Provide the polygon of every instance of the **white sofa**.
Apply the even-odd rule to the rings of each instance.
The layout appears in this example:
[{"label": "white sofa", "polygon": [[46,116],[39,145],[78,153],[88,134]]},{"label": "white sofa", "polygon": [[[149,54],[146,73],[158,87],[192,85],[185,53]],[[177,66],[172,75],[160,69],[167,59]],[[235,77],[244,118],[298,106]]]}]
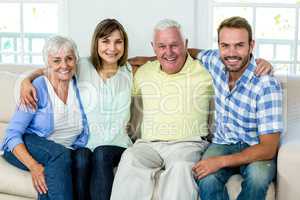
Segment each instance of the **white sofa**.
[{"label": "white sofa", "polygon": [[[282,82],[284,89],[284,112],[285,132],[282,138],[281,146],[278,155],[278,174],[276,183],[270,186],[267,197],[268,200],[274,199],[281,200],[292,200],[299,199],[300,193],[300,173],[296,170],[300,169],[300,134],[297,133],[300,129],[300,76],[291,76],[287,77],[278,77]],[[18,96],[19,96],[19,84],[25,74],[27,74],[36,67],[30,66],[0,65],[0,90],[1,94],[0,101],[0,141],[1,143],[8,122],[14,111]],[[18,169],[9,164],[0,156],[0,200],[25,200],[34,199],[38,196],[32,185],[30,173]],[[237,175],[232,177],[227,185],[232,200],[235,199],[240,190],[241,177]],[[135,117],[133,125],[139,124],[142,116],[136,112],[133,105],[133,113]]]}]

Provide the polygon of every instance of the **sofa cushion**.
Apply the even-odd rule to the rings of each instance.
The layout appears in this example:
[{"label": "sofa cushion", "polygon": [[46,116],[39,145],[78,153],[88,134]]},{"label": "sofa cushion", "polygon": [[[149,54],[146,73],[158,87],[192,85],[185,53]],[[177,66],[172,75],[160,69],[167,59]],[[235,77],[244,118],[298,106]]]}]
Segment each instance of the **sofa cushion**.
[{"label": "sofa cushion", "polygon": [[20,196],[6,194],[0,193],[0,200],[34,200],[34,198],[28,198]]},{"label": "sofa cushion", "polygon": [[[0,193],[11,194],[28,197],[29,198],[35,198],[37,195],[32,185],[31,176],[29,172],[21,170],[13,166],[7,162],[6,162],[2,156],[0,156],[0,188]],[[0,122],[0,142],[2,143],[3,138],[5,130],[7,126],[6,122],[5,124]],[[2,152],[0,152],[0,155],[2,155]]]},{"label": "sofa cushion", "polygon": [[[38,195],[32,185],[32,182],[30,173],[26,171],[18,169],[7,162],[6,162],[2,156],[0,156],[0,188],[0,193],[11,194],[28,197],[29,198],[34,198]],[[2,142],[2,140],[7,124],[3,123],[0,123],[0,142]]]},{"label": "sofa cushion", "polygon": [[[2,144],[5,133],[5,130],[7,126],[7,123],[1,123],[0,121],[0,144]],[[0,153],[1,155],[1,150]]]},{"label": "sofa cushion", "polygon": [[18,95],[15,94],[19,91],[19,86],[20,80],[19,76],[17,74],[9,73],[11,72],[0,71],[0,90],[3,96],[2,95],[0,106],[0,122],[8,122],[14,112],[16,106],[17,98]]},{"label": "sofa cushion", "polygon": [[35,69],[37,68],[32,66],[25,69],[24,70],[24,66],[4,66],[0,65],[0,89],[1,93],[0,108],[0,122],[8,122],[12,116],[14,112],[16,105],[17,102],[19,98],[19,87],[21,82],[23,78]]},{"label": "sofa cushion", "polygon": [[0,193],[22,196],[30,198],[35,198],[37,197],[37,193],[33,187],[30,173],[26,171],[18,169],[18,168],[13,166],[7,162],[6,162],[2,156],[0,156],[0,167],[1,171],[0,176]]}]

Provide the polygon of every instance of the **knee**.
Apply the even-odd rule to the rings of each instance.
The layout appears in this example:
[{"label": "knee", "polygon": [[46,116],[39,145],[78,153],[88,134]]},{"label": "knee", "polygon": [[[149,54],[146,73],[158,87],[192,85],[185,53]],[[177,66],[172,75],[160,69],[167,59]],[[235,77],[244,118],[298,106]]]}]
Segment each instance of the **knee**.
[{"label": "knee", "polygon": [[244,181],[249,185],[252,187],[259,189],[260,188],[267,188],[273,179],[275,174],[275,168],[271,163],[267,163],[267,162],[262,161],[260,162],[256,162],[249,165],[248,166],[245,172]]},{"label": "knee", "polygon": [[68,154],[70,154],[70,150],[65,147],[62,145],[58,144],[54,142],[53,143],[49,148],[49,152],[53,155],[51,156],[55,158],[57,157],[66,156]]},{"label": "knee", "polygon": [[[222,189],[225,184],[225,183],[222,179],[221,174],[217,173],[211,174],[198,180],[197,181],[198,186],[199,188],[199,192],[200,194],[208,191],[208,187],[209,188],[214,188],[216,189],[221,187]],[[211,190],[211,189],[209,190],[210,192]]]},{"label": "knee", "polygon": [[125,153],[123,153],[121,158],[121,162],[132,161],[132,160],[136,160],[136,157],[134,151],[133,152],[132,148],[128,148],[128,149],[123,152]]},{"label": "knee", "polygon": [[49,162],[52,163],[65,163],[70,165],[71,163],[71,150],[59,144],[53,142],[49,147],[48,152],[49,158]]},{"label": "knee", "polygon": [[71,166],[71,159],[72,161],[71,156],[71,150],[66,148],[65,147],[63,151],[61,151],[61,152],[57,159],[58,160],[63,163],[66,165],[64,166],[69,166],[67,167]]},{"label": "knee", "polygon": [[67,170],[71,168],[71,150],[66,148],[63,150],[59,151],[59,153],[55,152],[54,152],[52,156],[51,154],[51,158],[48,162],[46,166],[49,167],[62,170],[63,172],[64,170],[66,174],[67,172]]},{"label": "knee", "polygon": [[220,183],[216,175],[215,174],[211,174],[207,176],[198,180],[197,179],[197,183],[199,188],[200,193],[202,191],[208,190],[206,189],[210,188],[217,186],[216,185]]},{"label": "knee", "polygon": [[96,163],[101,166],[109,164],[112,164],[113,160],[111,153],[111,151],[107,148],[104,146],[100,146],[96,148],[93,153],[93,162]]},{"label": "knee", "polygon": [[73,167],[78,170],[82,170],[89,169],[90,162],[91,150],[90,150],[87,148],[80,148],[75,151],[73,157]]}]

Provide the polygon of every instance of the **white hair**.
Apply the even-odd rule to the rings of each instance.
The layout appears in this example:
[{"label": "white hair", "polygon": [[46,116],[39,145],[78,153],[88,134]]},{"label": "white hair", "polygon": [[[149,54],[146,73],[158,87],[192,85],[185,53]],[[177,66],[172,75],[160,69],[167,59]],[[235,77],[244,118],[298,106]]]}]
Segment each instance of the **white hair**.
[{"label": "white hair", "polygon": [[154,28],[154,32],[153,35],[155,35],[156,31],[160,31],[164,30],[168,28],[177,28],[179,31],[183,39],[186,39],[182,31],[181,26],[177,21],[170,19],[164,19],[162,20],[161,20],[156,24]]},{"label": "white hair", "polygon": [[175,27],[176,28],[181,29],[181,25],[176,21],[171,19],[164,19],[162,20],[161,20],[156,24],[154,29],[157,30],[163,30],[167,28]]},{"label": "white hair", "polygon": [[57,35],[48,39],[45,43],[43,49],[43,59],[46,65],[48,66],[48,55],[58,53],[60,49],[62,49],[66,52],[72,50],[75,56],[76,62],[77,63],[79,59],[79,54],[77,48],[77,46],[73,40],[62,36]]}]

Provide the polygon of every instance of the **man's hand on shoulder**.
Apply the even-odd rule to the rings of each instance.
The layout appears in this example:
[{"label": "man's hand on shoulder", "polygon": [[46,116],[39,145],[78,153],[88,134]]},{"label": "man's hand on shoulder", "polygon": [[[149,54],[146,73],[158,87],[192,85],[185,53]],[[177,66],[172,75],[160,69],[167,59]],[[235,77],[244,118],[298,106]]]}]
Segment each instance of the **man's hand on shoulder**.
[{"label": "man's hand on shoulder", "polygon": [[188,48],[188,52],[193,59],[196,59],[198,55],[201,50],[200,49],[192,48]]},{"label": "man's hand on shoulder", "polygon": [[255,74],[259,76],[267,75],[269,74],[273,75],[273,69],[272,65],[268,61],[261,58],[259,58],[255,60],[257,65],[256,69],[255,70]]},{"label": "man's hand on shoulder", "polygon": [[149,57],[143,56],[138,56],[130,58],[129,57],[128,61],[130,64],[131,65],[137,67],[138,67],[144,64],[149,61],[153,61],[156,60],[156,56]]}]

